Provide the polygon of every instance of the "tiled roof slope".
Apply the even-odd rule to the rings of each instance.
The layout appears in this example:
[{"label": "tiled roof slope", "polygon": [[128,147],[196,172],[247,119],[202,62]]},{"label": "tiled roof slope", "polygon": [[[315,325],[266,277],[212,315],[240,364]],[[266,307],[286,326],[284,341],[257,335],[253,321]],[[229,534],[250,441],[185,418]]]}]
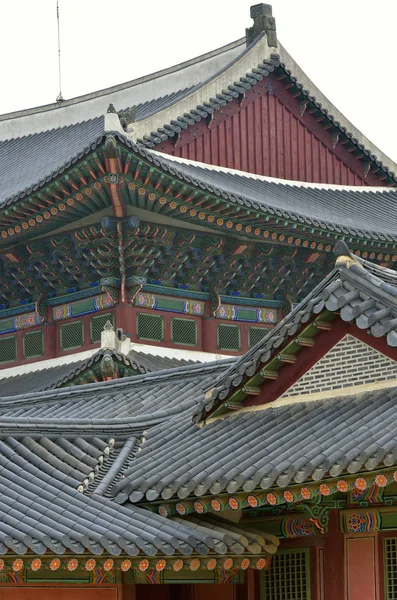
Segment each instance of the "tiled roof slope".
[{"label": "tiled roof slope", "polygon": [[105,354],[111,356],[115,361],[125,365],[136,372],[136,374],[141,374],[175,368],[195,363],[194,361],[175,358],[162,357],[155,354],[149,354],[133,350],[126,355],[113,351],[101,349],[91,357],[79,360],[71,364],[59,365],[13,376],[0,378],[0,396],[12,396],[26,393],[27,388],[31,391],[41,391],[58,388],[73,384],[73,380],[96,364],[100,363]]},{"label": "tiled roof slope", "polygon": [[279,42],[274,46],[269,47],[266,34],[262,33],[246,48],[245,37],[214,51],[167,69],[115,86],[63,102],[0,116],[0,139],[18,138],[51,129],[55,129],[94,119],[105,113],[110,102],[119,110],[128,107],[135,107],[136,119],[131,128],[131,138],[139,140],[151,148],[169,138],[174,138],[183,130],[208,117],[248,91],[271,72],[287,75],[303,102],[309,102],[312,107],[326,117],[327,124],[359,149],[367,161],[374,163],[393,180],[397,181],[397,168],[394,162],[385,155],[344,117],[309,79]]},{"label": "tiled roof slope", "polygon": [[302,185],[298,183],[258,176],[234,170],[225,169],[161,155],[150,154],[146,155],[156,164],[167,170],[172,174],[229,200],[234,203],[258,210],[264,213],[292,219],[297,222],[304,223],[339,233],[353,234],[374,239],[391,240],[397,239],[393,225],[394,220],[397,216],[396,205],[397,192],[390,188],[372,188],[329,185]]},{"label": "tiled roof slope", "polygon": [[44,131],[23,137],[13,138],[0,141],[0,206],[16,196],[22,194],[39,183],[52,179],[52,175],[83,151],[104,132],[104,117],[98,117],[90,120],[65,127]]},{"label": "tiled roof slope", "polygon": [[336,247],[337,267],[298,307],[242,358],[188,366],[107,382],[0,399],[0,512],[0,550],[44,552],[46,546],[57,553],[66,548],[79,553],[85,547],[91,552],[165,554],[179,552],[183,554],[233,551],[225,536],[220,546],[211,534],[198,529],[194,520],[172,520],[145,511],[130,504],[164,499],[209,496],[221,493],[266,489],[389,467],[397,462],[395,427],[397,415],[397,388],[394,381],[390,386],[344,397],[342,389],[338,397],[235,413],[228,417],[197,424],[194,417],[201,410],[209,410],[262,364],[305,323],[324,310],[334,312],[377,335],[383,335],[392,347],[396,347],[397,292],[395,272],[355,259],[342,243]]},{"label": "tiled roof slope", "polygon": [[395,438],[394,423],[397,416],[397,387],[393,380],[390,386],[358,393],[351,391],[347,397],[342,389],[328,399],[277,406],[267,405],[265,409],[233,413],[227,417],[204,421],[209,411],[228,398],[229,394],[267,363],[288,338],[296,335],[301,326],[324,311],[339,312],[342,319],[353,323],[377,337],[384,336],[391,347],[397,347],[397,277],[395,273],[350,256],[343,243],[336,246],[337,264],[330,276],[319,286],[256,346],[236,361],[210,385],[203,401],[199,426],[195,422],[195,407],[191,407],[174,418],[172,424],[161,422],[149,430],[139,456],[113,488],[116,500],[122,503],[128,498],[133,502],[161,499],[196,497],[260,489],[312,481],[391,466],[397,462],[397,442]]},{"label": "tiled roof slope", "polygon": [[295,404],[258,411],[246,412],[215,420],[201,427],[193,423],[189,414],[180,414],[171,423],[162,423],[149,430],[143,448],[132,465],[113,489],[116,501],[123,503],[128,498],[133,502],[177,498],[198,497],[258,489],[267,490],[273,486],[283,487],[290,484],[321,480],[324,476],[339,477],[343,472],[352,473],[395,464],[397,459],[397,443],[395,435],[395,421],[397,417],[397,387],[345,397],[339,398]]},{"label": "tiled roof slope", "polygon": [[[81,124],[67,128],[71,137],[69,146],[63,149],[62,167],[51,174],[51,169],[55,164],[45,148],[44,138],[49,135],[55,148],[62,147],[63,129],[38,135],[42,139],[44,156],[39,161],[40,151],[31,157],[29,153],[25,153],[23,141],[19,139],[21,156],[26,160],[25,171],[14,169],[19,174],[13,181],[12,186],[21,186],[12,199],[8,198],[6,203],[12,203],[60,174],[66,168],[77,161],[85,154],[99,148],[105,141],[107,135],[112,135],[138,157],[142,157],[166,172],[201,189],[205,189],[234,204],[251,208],[265,215],[278,216],[333,232],[353,235],[374,240],[395,241],[397,237],[393,224],[397,217],[396,201],[397,191],[391,188],[371,188],[348,186],[305,184],[283,181],[218,167],[206,166],[201,163],[176,159],[153,152],[131,141],[122,134],[115,132],[95,137],[101,126],[101,119],[91,123]],[[17,148],[12,159],[5,156],[4,166],[16,160]],[[6,185],[5,190],[11,191],[11,186]],[[42,179],[35,179],[33,184],[32,178],[37,176]],[[90,126],[96,122],[93,132]]]},{"label": "tiled roof slope", "polygon": [[[44,554],[47,549],[57,554],[63,554],[65,550],[80,554],[87,550],[95,555],[106,553],[116,556],[122,553],[132,556],[174,555],[243,553],[247,550],[238,541],[238,536],[230,536],[227,531],[214,532],[202,522],[201,529],[189,522],[173,521],[133,506],[121,507],[98,493],[88,497],[80,493],[76,488],[75,470],[71,467],[68,475],[67,462],[56,464],[53,447],[47,450],[46,445],[51,444],[62,449],[62,441],[70,442],[59,436],[54,442],[43,436],[38,444],[32,437],[20,438],[9,436],[0,440],[0,463],[1,467],[0,482],[0,553],[5,554],[9,549],[20,555],[30,551],[36,554]],[[91,440],[80,439],[89,445]]]},{"label": "tiled roof slope", "polygon": [[235,362],[226,373],[222,375],[208,394],[204,405],[202,416],[224,401],[231,391],[252,375],[262,366],[291,338],[296,335],[303,324],[307,323],[325,309],[331,312],[338,312],[342,320],[356,324],[359,329],[365,330],[376,338],[384,336],[391,347],[397,347],[397,272],[383,268],[350,254],[344,242],[337,242],[335,247],[336,267],[325,280],[318,285],[296,308],[279,323],[255,346]]},{"label": "tiled roof slope", "polygon": [[128,424],[130,418],[149,416],[158,419],[167,418],[169,411],[180,411],[186,406],[198,406],[197,396],[202,388],[208,386],[215,377],[226,370],[236,359],[232,358],[208,363],[182,366],[154,373],[148,373],[111,381],[37,392],[25,393],[19,396],[6,397],[1,393],[0,402],[0,422],[4,419],[21,419],[21,423],[30,423],[34,420],[41,420],[44,426],[48,418],[52,422],[67,423],[67,427],[72,426],[74,422],[83,419],[105,421],[111,426],[112,421]]},{"label": "tiled roof slope", "polygon": [[[147,375],[74,389],[60,390],[0,401],[0,553],[4,554],[9,549],[21,555],[29,551],[42,555],[47,549],[59,555],[67,550],[79,554],[86,550],[98,556],[104,552],[116,556],[120,554],[153,556],[164,555],[253,554],[252,549],[237,528],[202,520],[199,527],[192,521],[171,520],[130,505],[122,507],[104,495],[108,483],[103,475],[103,465],[109,464],[107,472],[111,475],[120,468],[118,457],[129,457],[147,429],[163,420],[172,420],[179,414],[196,403],[195,397],[205,383],[231,361],[206,366],[189,366],[160,374]],[[267,543],[256,547],[254,553],[266,554],[269,550]],[[116,443],[120,449],[112,459]]]}]

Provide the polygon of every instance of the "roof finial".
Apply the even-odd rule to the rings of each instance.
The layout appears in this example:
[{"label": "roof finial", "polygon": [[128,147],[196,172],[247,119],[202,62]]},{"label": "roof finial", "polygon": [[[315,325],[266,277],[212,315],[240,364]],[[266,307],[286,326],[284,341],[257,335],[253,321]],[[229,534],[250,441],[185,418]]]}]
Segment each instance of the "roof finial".
[{"label": "roof finial", "polygon": [[250,7],[250,15],[254,22],[253,26],[246,29],[246,45],[248,46],[262,33],[266,33],[268,46],[277,48],[276,22],[274,17],[272,15],[272,5],[261,3]]}]

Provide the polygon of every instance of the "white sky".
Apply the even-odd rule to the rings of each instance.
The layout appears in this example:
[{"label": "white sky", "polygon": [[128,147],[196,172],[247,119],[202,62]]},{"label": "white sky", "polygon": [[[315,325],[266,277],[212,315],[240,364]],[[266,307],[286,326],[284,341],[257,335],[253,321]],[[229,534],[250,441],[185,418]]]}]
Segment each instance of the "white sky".
[{"label": "white sky", "polygon": [[[256,0],[145,0],[60,0],[63,96],[68,98],[127,81],[193,57],[244,36],[245,27],[250,26],[249,8]],[[384,152],[397,162],[395,103],[397,88],[395,71],[396,45],[397,0],[273,0],[273,13],[276,18],[278,38],[306,73],[345,116]],[[58,95],[56,0],[0,0],[0,41],[1,73],[0,114],[52,102]]]}]

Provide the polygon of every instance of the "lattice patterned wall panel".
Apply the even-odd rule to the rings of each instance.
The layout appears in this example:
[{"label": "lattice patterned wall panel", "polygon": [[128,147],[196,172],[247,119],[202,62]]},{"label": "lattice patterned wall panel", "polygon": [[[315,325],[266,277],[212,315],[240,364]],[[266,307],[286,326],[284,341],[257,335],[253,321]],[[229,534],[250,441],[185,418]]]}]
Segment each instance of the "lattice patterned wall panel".
[{"label": "lattice patterned wall panel", "polygon": [[111,314],[106,314],[91,318],[90,325],[90,331],[91,343],[96,343],[101,341],[101,334],[104,329],[105,324],[109,321],[114,327],[114,316]]},{"label": "lattice patterned wall panel", "polygon": [[164,321],[162,316],[143,313],[139,313],[137,316],[137,336],[139,339],[151,341],[158,341],[160,342],[164,340]]},{"label": "lattice patterned wall panel", "polygon": [[272,558],[272,562],[268,572],[263,574],[262,586],[264,593],[264,600],[310,600],[310,574],[309,555],[307,549],[295,549],[293,550],[280,551]]},{"label": "lattice patterned wall panel", "polygon": [[397,600],[397,538],[389,538],[384,540],[384,558],[385,580],[385,594],[386,600]]},{"label": "lattice patterned wall panel", "polygon": [[61,325],[60,332],[60,342],[62,350],[68,350],[76,348],[83,346],[84,342],[84,335],[83,322],[77,321],[69,324]]},{"label": "lattice patterned wall panel", "polygon": [[15,336],[10,336],[12,337],[0,338],[0,363],[3,363],[15,361],[17,358],[17,341]]},{"label": "lattice patterned wall panel", "polygon": [[173,318],[171,323],[172,337],[172,342],[176,344],[192,346],[197,346],[198,340],[197,326],[197,322],[189,319]]},{"label": "lattice patterned wall panel", "polygon": [[44,352],[44,331],[34,331],[36,332],[26,333],[23,338],[23,350],[24,358],[34,358],[38,357],[43,356]]},{"label": "lattice patterned wall panel", "polygon": [[217,328],[217,333],[218,347],[220,350],[239,351],[241,347],[240,327],[233,325],[226,325],[220,324]]},{"label": "lattice patterned wall panel", "polygon": [[250,327],[248,333],[248,347],[251,348],[264,338],[264,337],[269,331],[268,329],[264,328],[254,327]]},{"label": "lattice patterned wall panel", "polygon": [[397,363],[348,334],[329,352],[310,369],[304,376],[285,392],[284,397],[298,396],[304,394],[310,394],[388,380],[397,379]]}]

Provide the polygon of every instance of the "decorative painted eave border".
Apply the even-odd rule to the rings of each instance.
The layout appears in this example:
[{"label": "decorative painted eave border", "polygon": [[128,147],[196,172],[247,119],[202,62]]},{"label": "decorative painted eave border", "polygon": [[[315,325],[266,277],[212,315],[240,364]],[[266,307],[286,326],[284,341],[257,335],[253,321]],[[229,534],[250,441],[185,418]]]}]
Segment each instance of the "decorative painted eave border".
[{"label": "decorative painted eave border", "polygon": [[[268,242],[330,252],[334,241],[339,240],[346,241],[353,249],[363,253],[364,257],[386,261],[397,260],[397,256],[385,255],[385,252],[393,252],[397,238],[388,234],[357,230],[305,217],[296,212],[282,210],[226,192],[184,174],[180,168],[178,162],[159,155],[155,155],[118,134],[119,142],[124,162],[129,166],[128,171],[118,182],[123,184],[125,179],[129,190],[142,199],[148,199],[147,204],[158,207],[155,212],[161,212],[167,216],[185,220],[226,232],[237,233],[247,238],[267,240]],[[136,169],[131,169],[134,161]],[[366,193],[362,191],[352,193]]]},{"label": "decorative painted eave border", "polygon": [[[79,219],[91,214],[89,203],[94,196],[98,198],[103,208],[107,207],[103,189],[105,169],[100,162],[97,151],[107,138],[103,135],[93,141],[80,152],[61,167],[33,186],[10,198],[0,205],[0,218],[2,225],[0,232],[0,245],[15,245],[21,240],[37,235],[47,234],[56,226],[58,227],[73,219],[72,214]],[[98,211],[98,202],[94,206]],[[11,248],[10,253],[11,259],[13,250]],[[88,171],[84,175],[81,171]]]},{"label": "decorative painted eave border", "polygon": [[[211,295],[210,293],[180,288],[171,288],[164,286],[152,284],[143,284],[142,291],[144,292],[168,296],[174,296],[179,298],[183,298],[196,300],[207,301],[211,299]],[[257,308],[282,308],[283,304],[282,301],[276,300],[270,300],[258,297],[252,298],[243,297],[239,295],[232,296],[228,295],[220,294],[219,299],[222,304],[231,304],[239,306],[245,306]]]},{"label": "decorative painted eave border", "polygon": [[[168,216],[203,225],[219,231],[238,233],[242,236],[275,244],[306,248],[313,251],[330,252],[333,240],[344,240],[363,257],[388,262],[397,260],[397,255],[391,254],[395,248],[396,236],[368,231],[358,231],[325,222],[318,222],[290,211],[284,211],[228,193],[188,177],[178,167],[178,163],[170,164],[170,160],[153,154],[117,132],[99,138],[71,162],[76,163],[91,152],[93,160],[99,161],[98,153],[103,154],[105,140],[113,137],[118,144],[124,164],[123,175],[113,175],[111,185],[124,185],[129,194],[148,199],[148,205]],[[57,201],[59,205],[28,219],[22,212],[17,225],[7,226],[0,231],[1,241],[6,244],[31,235],[35,232],[40,233],[50,226],[51,219],[56,219],[59,212],[67,210],[84,201],[84,196],[102,192],[101,187],[110,185],[108,174],[99,171],[91,183],[82,185],[80,180],[75,184],[75,188]],[[58,177],[68,168],[72,167],[70,163],[46,179],[47,186],[56,185]],[[26,199],[33,207],[39,192],[35,193]],[[12,201],[17,205],[20,200],[19,196]],[[164,189],[159,191],[159,181]],[[211,208],[203,208],[203,202]],[[71,173],[65,177],[73,178]]]},{"label": "decorative painted eave border", "polygon": [[263,555],[235,556],[198,556],[176,558],[167,556],[154,558],[148,556],[130,557],[126,555],[116,558],[107,556],[99,558],[88,555],[70,555],[37,557],[37,555],[6,555],[0,558],[0,573],[15,575],[26,570],[34,572],[41,571],[49,571],[54,572],[59,571],[72,572],[79,568],[90,573],[98,569],[110,574],[114,578],[116,571],[127,572],[132,571],[140,583],[142,582],[137,574],[150,574],[154,577],[163,571],[169,571],[178,572],[182,570],[193,572],[200,570],[213,571],[220,569],[227,572],[239,570],[245,571],[249,568],[259,570],[269,570],[271,563],[272,555],[268,554]]},{"label": "decorative painted eave border", "polygon": [[219,513],[224,510],[230,509],[234,511],[245,509],[252,509],[264,507],[282,507],[290,508],[307,503],[310,510],[310,503],[317,502],[323,498],[327,498],[337,493],[345,494],[355,490],[362,493],[374,486],[380,490],[397,481],[397,470],[393,468],[386,468],[369,473],[351,474],[343,474],[338,478],[324,478],[319,481],[310,481],[300,484],[292,484],[284,488],[274,487],[266,490],[256,489],[250,492],[241,491],[234,494],[223,493],[197,498],[175,499],[168,502],[140,502],[141,506],[159,514],[164,517],[170,517],[174,515],[184,516],[190,514]]},{"label": "decorative painted eave border", "polygon": [[0,207],[0,211],[2,211],[13,204],[34,194],[58,177],[68,171],[72,167],[86,156],[94,151],[104,140],[104,136],[100,136],[94,140],[75,156],[70,158],[67,162],[51,173],[48,174],[44,179],[40,180],[35,184],[23,190],[18,194],[5,200],[3,204]]},{"label": "decorative painted eave border", "polygon": [[[17,217],[19,197],[14,198],[16,223],[11,228],[8,224],[0,233],[3,245],[47,231],[52,219],[56,219],[59,211],[64,211],[80,204],[85,207],[84,196],[103,193],[102,186],[123,184],[129,197],[147,197],[149,206],[155,207],[155,211],[183,220],[206,226],[224,233],[235,232],[245,237],[281,245],[306,248],[313,251],[330,252],[333,240],[344,240],[363,257],[388,262],[397,261],[397,255],[392,254],[397,236],[369,231],[357,231],[330,223],[314,221],[297,213],[281,210],[228,193],[187,176],[178,167],[178,163],[170,164],[170,160],[153,154],[117,132],[99,138],[73,161],[73,165],[91,152],[92,160],[99,161],[98,153],[103,154],[106,139],[113,138],[118,145],[123,166],[123,175],[111,176],[117,179],[110,184],[108,175],[98,167],[98,171],[91,183],[78,181],[73,190],[64,190],[65,197],[57,200],[59,207],[55,205],[34,217],[27,218],[23,211]],[[57,185],[57,179],[67,166],[50,176],[51,185]],[[36,200],[37,192],[26,200],[34,207]],[[160,184],[163,190],[159,191]]]}]

